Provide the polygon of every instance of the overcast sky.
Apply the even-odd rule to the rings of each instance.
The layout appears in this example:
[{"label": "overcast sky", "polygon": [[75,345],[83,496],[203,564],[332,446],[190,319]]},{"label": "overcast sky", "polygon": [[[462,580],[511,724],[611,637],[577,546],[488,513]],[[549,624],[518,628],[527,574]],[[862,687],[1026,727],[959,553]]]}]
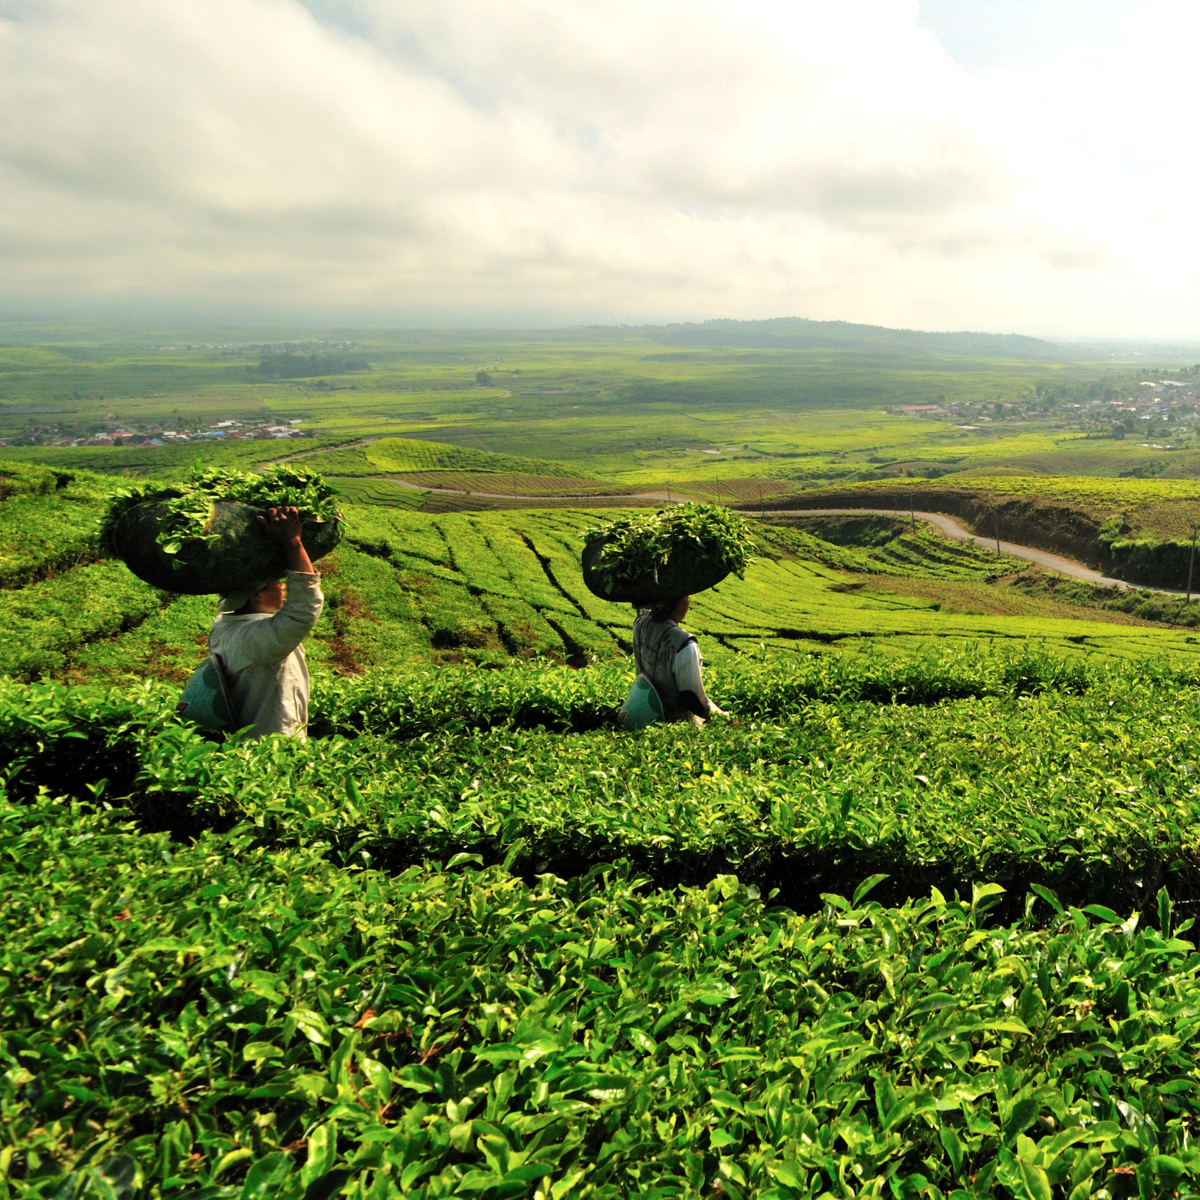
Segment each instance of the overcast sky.
[{"label": "overcast sky", "polygon": [[1200,337],[1195,46],[1200,43],[1200,5],[1173,0],[208,0],[0,0],[0,311],[9,316],[135,312],[432,324],[558,324],[794,315],[922,328],[1015,331],[1046,335]]}]

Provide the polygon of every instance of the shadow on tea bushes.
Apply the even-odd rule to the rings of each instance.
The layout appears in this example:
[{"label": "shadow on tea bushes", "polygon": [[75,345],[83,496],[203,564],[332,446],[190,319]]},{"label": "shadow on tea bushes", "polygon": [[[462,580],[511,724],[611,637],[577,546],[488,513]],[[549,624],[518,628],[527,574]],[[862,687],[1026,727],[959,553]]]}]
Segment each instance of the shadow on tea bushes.
[{"label": "shadow on tea bushes", "polygon": [[109,796],[126,796],[132,790],[141,767],[141,749],[147,739],[174,722],[175,693],[155,682],[131,689],[73,688],[54,683],[25,685],[0,677],[0,768],[12,798],[29,798],[41,788],[54,793],[80,797],[93,792],[102,781]]},{"label": "shadow on tea bushes", "polygon": [[716,723],[701,733],[684,726],[657,726],[635,737],[608,730],[573,735],[509,728],[432,733],[400,743],[371,734],[294,744],[280,739],[206,746],[169,729],[145,743],[136,804],[145,821],[181,798],[197,826],[246,821],[272,847],[319,840],[334,862],[400,871],[414,863],[468,852],[526,874],[582,875],[597,863],[627,858],[659,885],[700,884],[731,870],[805,912],[820,906],[820,892],[886,872],[882,893],[895,903],[936,886],[948,895],[992,878],[1021,894],[1032,883],[1052,886],[1077,904],[1099,899],[1141,909],[1164,882],[1190,903],[1200,894],[1200,786],[1194,730],[1200,721],[1200,697],[1132,686],[1087,694],[965,700],[930,706],[816,703],[788,722]]},{"label": "shadow on tea bushes", "polygon": [[10,1185],[32,1196],[120,1195],[285,1196],[461,1195],[582,1197],[752,1195],[787,1200],[825,1195],[1068,1195],[1144,1196],[1194,1190],[1200,1176],[1195,1137],[1200,961],[1164,891],[1150,921],[1028,898],[1050,917],[1000,925],[988,913],[1000,889],[986,884],[961,903],[936,894],[894,909],[871,902],[869,881],[851,898],[829,894],[820,913],[802,919],[725,875],[701,890],[653,891],[621,869],[600,868],[570,883],[548,876],[529,883],[461,860],[444,870],[414,868],[397,877],[330,867],[317,845],[267,853],[237,832],[180,847],[79,808],[44,801],[0,808],[14,886],[0,894],[0,1059],[0,1158]]},{"label": "shadow on tea bushes", "polygon": [[[1037,694],[1046,691],[1081,693],[1114,676],[1134,675],[1195,684],[1196,669],[1163,663],[1117,666],[1063,658],[1035,650],[1007,653],[984,647],[900,657],[825,655],[742,657],[709,670],[705,687],[725,707],[742,716],[772,718],[792,715],[813,701],[927,705],[971,697]],[[320,734],[370,731],[402,740],[445,729],[485,729],[503,725],[578,733],[611,725],[633,678],[633,662],[596,664],[580,671],[554,665],[492,669],[451,668],[400,675],[374,673],[355,679],[323,679],[313,703],[313,730]]]},{"label": "shadow on tea bushes", "polygon": [[[886,872],[885,895],[895,903],[936,886],[949,894],[995,878],[1021,894],[1032,882],[1052,886],[1076,904],[1100,898],[1139,908],[1166,882],[1180,901],[1200,896],[1199,788],[1194,731],[1200,719],[1199,695],[1128,669],[1092,669],[1088,691],[988,696],[921,705],[811,699],[778,720],[746,718],[740,726],[654,727],[635,737],[607,728],[571,734],[539,726],[457,724],[441,705],[463,696],[452,687],[461,678],[479,686],[456,712],[472,723],[518,711],[531,692],[561,700],[564,714],[594,703],[612,672],[447,673],[432,680],[407,712],[442,713],[443,726],[404,739],[374,732],[312,740],[211,738],[171,719],[168,688],[123,694],[11,687],[0,694],[13,796],[28,799],[40,785],[82,799],[126,797],[143,828],[185,838],[247,822],[265,847],[321,842],[331,862],[401,871],[413,864],[466,852],[526,874],[582,875],[596,863],[629,858],[661,885],[698,884],[730,871],[780,893],[795,908],[812,912],[825,889]],[[746,663],[736,681],[764,692],[788,689],[794,677],[779,662]],[[1026,662],[988,667],[1018,671],[1016,683],[1036,677]]]}]

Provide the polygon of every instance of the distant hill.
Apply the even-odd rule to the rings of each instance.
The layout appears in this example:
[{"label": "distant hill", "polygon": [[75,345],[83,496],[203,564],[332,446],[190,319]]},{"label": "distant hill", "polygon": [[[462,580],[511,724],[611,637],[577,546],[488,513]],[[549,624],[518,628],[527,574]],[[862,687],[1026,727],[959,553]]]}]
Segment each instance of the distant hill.
[{"label": "distant hill", "polygon": [[590,327],[589,332],[639,335],[665,345],[714,348],[841,349],[884,354],[932,354],[956,357],[1027,359],[1060,359],[1076,357],[1065,346],[1024,335],[971,332],[931,332],[897,329],[837,321],[816,321],[799,318],[777,318],[755,321],[720,319],[703,322],[632,328]]}]

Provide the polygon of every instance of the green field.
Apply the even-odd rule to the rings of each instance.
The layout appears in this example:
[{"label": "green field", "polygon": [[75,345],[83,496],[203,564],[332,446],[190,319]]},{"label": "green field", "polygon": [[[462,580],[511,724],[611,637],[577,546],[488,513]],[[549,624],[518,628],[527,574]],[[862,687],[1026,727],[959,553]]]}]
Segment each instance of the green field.
[{"label": "green field", "polygon": [[[675,485],[714,490],[718,479],[771,478],[793,486],[899,476],[926,477],[977,471],[1189,478],[1200,476],[1200,447],[1191,433],[1192,368],[1075,361],[1063,348],[1027,339],[972,339],[964,335],[898,337],[868,328],[768,322],[687,327],[576,330],[550,334],[390,332],[330,333],[325,344],[352,348],[307,354],[303,345],[238,336],[187,346],[195,336],[104,331],[54,332],[42,346],[0,346],[0,436],[26,443],[127,425],[299,420],[310,434],[339,440],[419,438],[478,452],[551,461],[582,478],[598,477],[622,487]],[[191,446],[98,451],[22,446],[20,454],[81,465],[93,453],[120,470],[187,452]],[[1148,377],[1169,377],[1177,409],[1153,419],[1087,407],[1136,394]],[[285,379],[263,369],[290,348],[298,377]],[[380,473],[417,468],[411,454],[379,464]],[[943,412],[904,416],[902,408],[939,405]],[[209,445],[201,453],[233,454],[242,447]],[[374,454],[368,445],[352,462],[363,468]]]},{"label": "green field", "polygon": [[[58,1200],[240,1200],[481,1196],[483,1200],[707,1197],[1070,1200],[1200,1195],[1200,956],[1192,939],[1200,888],[1200,603],[1072,583],[902,518],[905,497],[1080,553],[1099,544],[1123,562],[1175,570],[1197,499],[1183,405],[1171,451],[1136,444],[1086,405],[1189,370],[1071,362],[1045,343],[780,323],[515,335],[387,333],[147,335],[80,330],[0,349],[0,435],[22,443],[0,447],[0,930],[0,1190]],[[343,543],[321,564],[327,607],[311,639],[313,736],[306,743],[204,734],[174,716],[179,685],[203,657],[213,598],[159,594],[102,553],[96,534],[109,497],[132,478],[180,478],[196,463],[248,467],[286,457],[336,479],[347,525]],[[896,516],[752,518],[758,555],[745,572],[692,600],[710,695],[738,719],[623,733],[613,719],[631,680],[631,608],[592,597],[579,570],[585,530],[668,492],[772,509],[848,496]],[[88,447],[59,445],[66,427],[124,430],[299,419],[310,437]],[[946,412],[904,416],[900,407],[930,402]]]},{"label": "green field", "polygon": [[[1200,373],[1194,365],[1079,361],[1050,343],[969,335],[931,335],[795,321],[512,334],[421,331],[331,331],[304,341],[275,330],[147,333],[112,330],[48,331],[41,345],[0,345],[0,453],[12,459],[74,469],[156,476],[184,474],[194,462],[250,465],[292,455],[335,478],[352,501],[434,510],[503,507],[527,497],[559,501],[599,495],[704,499],[764,508],[816,489],[957,487],[980,493],[991,505],[1041,498],[1079,512],[1094,526],[1091,551],[1067,544],[1071,553],[1106,558],[1097,538],[1106,522],[1117,522],[1116,540],[1151,545],[1125,556],[1124,578],[1179,587],[1179,549],[1200,514],[1200,443],[1194,434]],[[293,423],[307,437],[281,442],[208,437],[155,446],[170,426],[213,435],[219,421]],[[132,430],[143,444],[99,447],[65,443]],[[1037,537],[1018,520],[1012,532]]]}]

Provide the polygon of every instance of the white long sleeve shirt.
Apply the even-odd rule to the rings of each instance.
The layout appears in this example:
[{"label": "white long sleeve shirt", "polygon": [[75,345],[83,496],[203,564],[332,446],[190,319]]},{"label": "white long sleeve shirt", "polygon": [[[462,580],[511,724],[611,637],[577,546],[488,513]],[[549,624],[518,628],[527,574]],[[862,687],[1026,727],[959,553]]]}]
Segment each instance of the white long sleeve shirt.
[{"label": "white long sleeve shirt", "polygon": [[673,670],[677,686],[681,692],[692,692],[708,712],[725,713],[707,697],[702,681],[702,660],[698,644],[694,639],[677,652],[673,661]]},{"label": "white long sleeve shirt", "polygon": [[227,672],[240,725],[253,725],[252,738],[276,732],[305,739],[307,732],[310,679],[301,643],[317,622],[324,604],[318,574],[289,571],[286,576],[286,602],[275,614],[220,614],[209,636],[210,651],[220,656]]}]

